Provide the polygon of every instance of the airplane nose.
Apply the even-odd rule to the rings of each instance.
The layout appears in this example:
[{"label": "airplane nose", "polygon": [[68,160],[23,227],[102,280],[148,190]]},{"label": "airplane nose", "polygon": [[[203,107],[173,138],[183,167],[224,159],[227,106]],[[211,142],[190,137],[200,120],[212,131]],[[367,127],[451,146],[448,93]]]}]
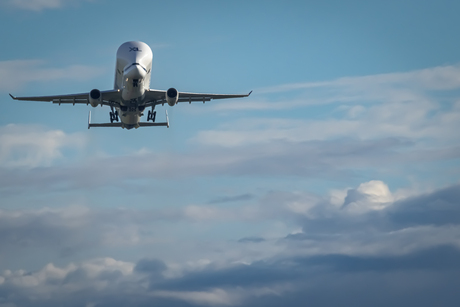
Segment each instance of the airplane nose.
[{"label": "airplane nose", "polygon": [[132,79],[143,79],[147,73],[143,67],[139,64],[137,63],[135,63],[133,64],[125,70],[125,74],[124,72],[125,77]]}]

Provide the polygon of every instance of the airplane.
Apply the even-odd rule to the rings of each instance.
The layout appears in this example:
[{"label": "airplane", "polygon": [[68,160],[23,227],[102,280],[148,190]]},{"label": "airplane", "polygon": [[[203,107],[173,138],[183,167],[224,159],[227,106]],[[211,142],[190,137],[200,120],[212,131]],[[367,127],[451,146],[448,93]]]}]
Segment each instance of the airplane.
[{"label": "airplane", "polygon": [[[150,126],[165,126],[169,128],[169,118],[166,110],[166,122],[155,122],[156,116],[155,106],[167,104],[173,106],[180,102],[190,102],[200,101],[204,103],[213,99],[222,99],[248,97],[252,91],[247,94],[215,94],[180,92],[172,87],[165,91],[163,90],[150,89],[150,82],[152,70],[153,52],[147,44],[139,41],[131,41],[122,44],[118,49],[116,57],[116,63],[114,89],[101,91],[95,88],[88,93],[46,96],[16,97],[10,94],[11,98],[15,100],[36,101],[45,101],[60,104],[85,104],[94,107],[106,105],[110,107],[110,123],[91,123],[91,110],[88,117],[88,130],[92,127],[118,127],[129,129]],[[140,117],[144,115],[144,109],[151,107],[147,115],[147,122],[140,122]]]}]

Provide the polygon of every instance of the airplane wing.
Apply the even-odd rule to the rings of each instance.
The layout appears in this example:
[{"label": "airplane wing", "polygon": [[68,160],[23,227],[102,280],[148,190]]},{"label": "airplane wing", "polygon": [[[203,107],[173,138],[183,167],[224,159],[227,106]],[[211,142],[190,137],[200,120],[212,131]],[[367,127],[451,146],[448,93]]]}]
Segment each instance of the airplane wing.
[{"label": "airplane wing", "polygon": [[[60,104],[89,104],[89,93],[81,93],[77,94],[60,95],[46,96],[40,96],[18,97],[9,94],[14,100],[31,101],[45,101]],[[252,92],[252,91],[247,94],[217,94],[199,93],[179,92],[178,102],[190,102],[188,103],[199,101],[205,102],[214,99],[220,99],[237,98],[248,97]],[[165,94],[166,96],[166,91],[162,90],[156,90],[150,89],[145,92],[145,98],[146,102],[145,106],[152,106],[166,103]],[[103,105],[114,106],[119,105],[122,100],[121,91],[119,90],[109,90],[105,91],[101,91]]]},{"label": "airplane wing", "polygon": [[[89,93],[81,93],[77,94],[60,95],[46,96],[38,96],[20,97],[16,97],[10,94],[10,95],[14,100],[33,101],[38,101],[51,102],[59,104],[85,104],[89,105]],[[121,101],[121,90],[108,90],[106,91],[101,91],[102,101],[102,105],[114,106],[118,105]]]},{"label": "airplane wing", "polygon": [[[218,99],[239,98],[248,97],[252,92],[252,91],[247,94],[219,94],[199,93],[179,92],[178,102],[189,102],[189,103],[198,101],[203,102],[209,101],[213,99]],[[145,106],[152,106],[166,103],[165,96],[167,91],[151,89],[145,92],[147,102]]]}]

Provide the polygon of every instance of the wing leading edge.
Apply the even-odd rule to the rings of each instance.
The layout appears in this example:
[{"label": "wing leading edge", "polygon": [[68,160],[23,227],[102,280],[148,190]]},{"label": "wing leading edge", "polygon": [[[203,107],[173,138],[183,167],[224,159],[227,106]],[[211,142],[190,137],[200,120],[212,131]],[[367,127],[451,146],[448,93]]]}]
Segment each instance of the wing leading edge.
[{"label": "wing leading edge", "polygon": [[[36,101],[51,102],[59,104],[89,104],[89,93],[81,93],[77,94],[60,95],[46,96],[39,96],[17,97],[10,94],[11,98],[15,100],[30,101]],[[106,91],[101,91],[103,105],[113,106],[120,103],[121,99],[121,90],[108,90]]]}]

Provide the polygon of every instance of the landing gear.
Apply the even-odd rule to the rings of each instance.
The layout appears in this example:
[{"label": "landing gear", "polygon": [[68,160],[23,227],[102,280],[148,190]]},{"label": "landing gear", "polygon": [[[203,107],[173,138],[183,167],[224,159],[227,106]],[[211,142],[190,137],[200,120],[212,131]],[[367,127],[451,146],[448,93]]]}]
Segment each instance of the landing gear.
[{"label": "landing gear", "polygon": [[147,117],[147,121],[152,120],[152,122],[155,122],[156,115],[156,111],[154,111],[154,106],[152,106],[152,111],[149,110],[148,113]]},{"label": "landing gear", "polygon": [[110,117],[110,118],[111,123],[113,123],[113,121],[117,121],[118,122],[119,120],[118,115],[118,111],[114,111],[114,109],[111,105],[111,112],[109,113]]}]

